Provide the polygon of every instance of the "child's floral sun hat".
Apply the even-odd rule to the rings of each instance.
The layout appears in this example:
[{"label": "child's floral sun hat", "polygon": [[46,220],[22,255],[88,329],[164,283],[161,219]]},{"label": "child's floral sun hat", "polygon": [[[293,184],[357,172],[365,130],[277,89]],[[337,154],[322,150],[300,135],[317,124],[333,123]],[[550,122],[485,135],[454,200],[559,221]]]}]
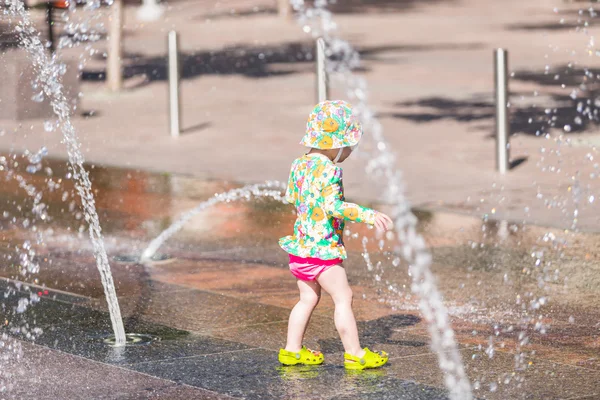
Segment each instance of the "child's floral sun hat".
[{"label": "child's floral sun hat", "polygon": [[300,144],[308,147],[326,150],[327,149],[338,149],[344,147],[349,147],[357,145],[363,133],[361,124],[355,119],[351,105],[344,101],[334,100],[336,101],[324,101],[315,106],[308,119],[306,134]]}]

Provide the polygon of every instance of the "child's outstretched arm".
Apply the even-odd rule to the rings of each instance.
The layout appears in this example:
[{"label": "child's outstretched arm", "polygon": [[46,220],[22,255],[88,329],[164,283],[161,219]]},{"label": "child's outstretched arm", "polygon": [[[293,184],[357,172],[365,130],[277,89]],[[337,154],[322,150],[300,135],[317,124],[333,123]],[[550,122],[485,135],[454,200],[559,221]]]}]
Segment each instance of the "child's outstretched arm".
[{"label": "child's outstretched arm", "polygon": [[389,229],[392,224],[391,219],[386,215],[378,212],[372,209],[355,204],[343,201],[341,189],[342,180],[341,169],[331,171],[323,181],[324,187],[321,193],[324,199],[324,210],[327,214],[336,218],[342,218],[347,220],[375,225],[378,229],[383,230]]},{"label": "child's outstretched arm", "polygon": [[337,218],[344,219],[356,222],[365,223],[373,225],[375,222],[376,212],[369,208],[341,200],[342,196],[341,189],[339,183],[334,183],[325,187],[322,191],[322,195],[324,199],[324,211],[330,216]]}]

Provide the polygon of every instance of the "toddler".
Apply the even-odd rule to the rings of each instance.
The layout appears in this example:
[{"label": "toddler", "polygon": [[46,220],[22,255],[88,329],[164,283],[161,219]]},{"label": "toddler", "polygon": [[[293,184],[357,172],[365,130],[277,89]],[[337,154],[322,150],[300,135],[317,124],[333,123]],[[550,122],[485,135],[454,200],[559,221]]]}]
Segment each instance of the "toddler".
[{"label": "toddler", "polygon": [[388,357],[385,352],[373,352],[360,346],[356,321],[352,309],[352,296],[343,262],[347,257],[343,242],[344,220],[373,224],[381,231],[391,228],[392,220],[387,216],[371,209],[343,201],[342,169],[336,165],[349,157],[362,136],[362,127],[353,117],[351,105],[343,101],[326,101],[317,105],[309,116],[306,134],[300,144],[310,148],[309,152],[293,162],[285,199],[296,207],[297,217],[294,227],[294,234],[280,239],[280,245],[289,255],[291,273],[296,277],[301,298],[290,313],[286,347],[279,352],[279,361],[285,365],[305,364],[310,365],[321,364],[324,360],[324,354],[302,347],[302,341],[312,313],[319,300],[322,288],[331,295],[335,305],[334,321],[345,350],[344,365],[346,369],[378,368],[387,363]]}]

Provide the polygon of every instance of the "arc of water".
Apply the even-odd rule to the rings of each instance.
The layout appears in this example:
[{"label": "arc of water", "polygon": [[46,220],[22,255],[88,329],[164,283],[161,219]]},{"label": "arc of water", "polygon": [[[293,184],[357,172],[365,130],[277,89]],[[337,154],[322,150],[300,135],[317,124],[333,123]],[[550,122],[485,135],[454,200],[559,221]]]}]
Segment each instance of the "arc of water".
[{"label": "arc of water", "polygon": [[428,330],[432,339],[431,347],[437,354],[440,367],[445,376],[445,384],[453,400],[469,400],[473,397],[469,380],[465,372],[460,353],[449,321],[448,312],[430,267],[432,259],[424,240],[417,231],[417,219],[411,211],[410,205],[405,196],[401,173],[395,166],[395,158],[383,134],[383,129],[366,103],[367,96],[366,83],[351,72],[360,62],[359,54],[346,42],[334,36],[338,26],[332,19],[332,13],[326,9],[327,0],[315,0],[314,7],[310,8],[305,6],[304,0],[289,0],[299,17],[298,21],[303,27],[304,31],[312,33],[314,38],[321,37],[325,40],[331,53],[336,55],[336,61],[331,60],[327,70],[345,79],[348,96],[357,102],[355,106],[361,117],[362,123],[376,141],[379,154],[371,160],[366,171],[374,178],[383,178],[386,183],[388,200],[394,205],[393,216],[400,243],[398,247],[403,257],[410,264],[413,280],[412,291],[419,296],[419,307],[428,324]]},{"label": "arc of water", "polygon": [[112,326],[116,340],[115,346],[121,346],[125,344],[126,337],[115,289],[106,251],[104,245],[90,180],[88,174],[83,165],[84,161],[74,126],[72,124],[70,118],[72,110],[63,91],[61,74],[63,69],[57,63],[57,57],[50,59],[25,7],[22,0],[6,0],[10,13],[19,19],[15,28],[18,34],[20,44],[28,53],[45,94],[49,99],[54,112],[58,118],[67,148],[70,166],[72,171],[76,189],[81,199],[86,220],[89,225],[89,233],[93,246],[96,262],[101,278],[108,305]]},{"label": "arc of water", "polygon": [[150,260],[162,245],[166,241],[183,227],[189,220],[202,211],[219,203],[235,201],[244,199],[248,200],[254,197],[270,197],[276,200],[284,202],[282,191],[286,189],[286,185],[278,181],[267,181],[263,183],[248,185],[241,188],[232,189],[230,191],[218,194],[208,200],[201,203],[194,208],[186,212],[179,217],[175,223],[165,230],[156,238],[151,242],[143,252],[141,258],[140,262],[146,262]]}]

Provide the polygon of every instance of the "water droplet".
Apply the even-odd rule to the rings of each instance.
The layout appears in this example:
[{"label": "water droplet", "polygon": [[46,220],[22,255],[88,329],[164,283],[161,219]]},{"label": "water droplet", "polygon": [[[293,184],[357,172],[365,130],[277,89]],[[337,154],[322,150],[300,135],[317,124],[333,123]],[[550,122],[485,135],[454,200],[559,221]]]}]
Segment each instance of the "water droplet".
[{"label": "water droplet", "polygon": [[32,96],[31,99],[32,101],[40,103],[41,102],[44,100],[44,93],[45,92],[41,91],[40,92]]},{"label": "water droplet", "polygon": [[54,128],[54,123],[51,121],[48,120],[44,122],[44,129],[46,132],[50,132],[54,131],[55,127]]}]

